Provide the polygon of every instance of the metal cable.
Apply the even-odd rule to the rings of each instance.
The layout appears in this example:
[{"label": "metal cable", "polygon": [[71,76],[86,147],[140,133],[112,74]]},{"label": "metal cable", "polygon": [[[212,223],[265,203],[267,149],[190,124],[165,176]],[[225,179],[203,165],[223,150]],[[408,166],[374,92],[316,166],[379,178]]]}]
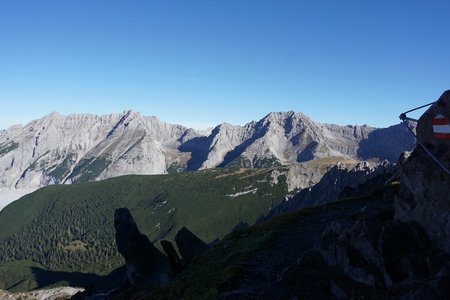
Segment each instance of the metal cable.
[{"label": "metal cable", "polygon": [[429,106],[435,103],[437,101],[433,101],[435,102],[432,102],[428,104],[423,105],[419,107],[409,110],[403,113],[403,114],[407,115],[406,114],[419,109]]},{"label": "metal cable", "polygon": [[419,121],[411,118],[409,118],[405,115],[407,114],[414,111],[431,105],[435,103],[437,101],[433,102],[417,107],[400,114],[399,118],[403,121],[405,121],[406,119],[417,122]]}]

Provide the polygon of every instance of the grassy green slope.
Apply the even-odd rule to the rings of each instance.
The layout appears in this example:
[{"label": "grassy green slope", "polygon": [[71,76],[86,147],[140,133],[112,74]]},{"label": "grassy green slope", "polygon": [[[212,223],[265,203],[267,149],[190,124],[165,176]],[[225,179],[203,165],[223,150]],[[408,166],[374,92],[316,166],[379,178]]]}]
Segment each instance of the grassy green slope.
[{"label": "grassy green slope", "polygon": [[37,287],[36,281],[29,280],[29,274],[32,273],[32,269],[41,267],[40,265],[34,262],[28,261],[17,261],[5,263],[0,266],[0,289],[7,290],[29,290],[33,289]]},{"label": "grassy green slope", "polygon": [[153,241],[165,238],[172,239],[182,226],[186,226],[205,241],[210,242],[227,234],[239,222],[254,223],[258,217],[268,212],[271,207],[277,204],[287,192],[285,178],[279,178],[279,184],[274,186],[270,183],[271,169],[248,170],[224,169],[176,174],[148,176],[125,176],[98,182],[59,186],[51,186],[41,189],[14,202],[0,212],[0,262],[27,260],[35,262],[50,270],[72,272],[90,272],[105,275],[122,263],[115,246],[113,222],[113,213],[116,208],[129,207],[141,231]]},{"label": "grassy green slope", "polygon": [[[133,300],[154,299],[162,300],[179,299],[191,300],[208,299],[218,299],[228,286],[238,285],[253,280],[255,285],[260,279],[263,283],[268,278],[260,278],[260,273],[256,272],[256,268],[260,268],[270,273],[279,267],[279,272],[288,269],[289,263],[296,265],[305,252],[315,245],[316,239],[332,221],[337,221],[341,224],[346,223],[352,225],[359,219],[363,207],[376,211],[381,223],[393,216],[386,217],[385,213],[392,212],[384,206],[390,207],[390,200],[382,200],[384,193],[395,193],[397,187],[393,186],[381,191],[373,192],[366,195],[343,199],[337,202],[314,207],[310,207],[280,215],[265,223],[237,230],[217,244],[203,256],[194,259],[185,271],[179,274],[171,284],[154,289],[135,289],[126,290],[113,299],[129,299]],[[361,299],[366,298],[385,299],[377,294],[384,293],[362,284],[349,281],[347,277],[335,269],[330,275],[338,278],[340,283],[349,289],[349,294],[353,288],[357,296],[361,294]],[[317,266],[315,260],[307,261],[306,269],[312,267],[322,270],[322,265]],[[249,269],[254,271],[256,275],[252,278]],[[235,299],[242,299],[238,295]]]}]

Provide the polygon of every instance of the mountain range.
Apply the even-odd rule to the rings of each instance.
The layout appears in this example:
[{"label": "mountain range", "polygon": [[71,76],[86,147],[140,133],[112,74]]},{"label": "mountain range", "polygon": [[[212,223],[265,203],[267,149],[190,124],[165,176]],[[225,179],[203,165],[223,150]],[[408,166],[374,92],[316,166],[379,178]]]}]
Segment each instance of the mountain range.
[{"label": "mountain range", "polygon": [[164,122],[155,117],[147,117],[138,112],[129,110],[122,113],[105,115],[75,114],[64,116],[57,113],[52,113],[40,119],[32,121],[24,126],[16,125],[0,132],[0,188],[36,188],[53,184],[68,184],[78,182],[95,181],[127,174],[164,174],[231,166],[242,167],[267,167],[285,165],[333,156],[362,160],[374,158],[395,162],[402,151],[412,149],[414,142],[413,138],[401,123],[387,128],[374,128],[367,125],[359,126],[342,126],[316,122],[301,112],[272,112],[260,120],[250,122],[243,126],[222,123],[209,131],[201,131]]}]

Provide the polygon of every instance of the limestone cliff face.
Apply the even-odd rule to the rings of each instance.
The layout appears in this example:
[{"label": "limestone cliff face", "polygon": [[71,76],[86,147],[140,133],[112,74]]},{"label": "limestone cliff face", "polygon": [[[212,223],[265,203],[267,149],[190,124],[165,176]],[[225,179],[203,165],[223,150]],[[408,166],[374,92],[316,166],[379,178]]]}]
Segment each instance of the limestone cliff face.
[{"label": "limestone cliff face", "polygon": [[[182,126],[162,122],[154,117],[145,117],[135,111],[127,111],[121,114],[113,114],[100,116],[85,114],[63,116],[55,113],[50,114],[41,119],[33,121],[23,127],[16,126],[0,133],[0,186],[8,188],[40,187],[50,184],[71,183],[79,181],[92,181],[127,174],[157,174],[164,173],[171,164],[185,164],[189,157],[187,153],[181,153],[176,149],[181,143],[177,141],[188,129]],[[194,132],[191,136],[197,136]]]},{"label": "limestone cliff face", "polygon": [[392,177],[396,169],[394,165],[386,161],[380,163],[366,162],[338,161],[334,166],[328,166],[326,171],[321,172],[316,169],[315,174],[321,174],[319,179],[310,176],[310,186],[299,186],[300,192],[291,198],[285,198],[285,200],[275,207],[264,217],[260,218],[259,222],[265,221],[286,212],[298,210],[305,207],[311,207],[337,201],[343,198],[367,194],[378,188],[382,188],[387,180]]},{"label": "limestone cliff face", "polygon": [[398,125],[382,129],[377,129],[366,125],[360,126],[342,126],[331,124],[323,124],[314,121],[302,113],[290,112],[271,113],[259,121],[249,123],[244,127],[225,124],[220,125],[215,128],[209,138],[205,141],[208,154],[205,160],[199,164],[201,168],[208,168],[230,164],[238,160],[246,166],[259,167],[276,163],[281,164],[286,164],[333,156],[338,156],[365,160],[374,157],[395,162],[402,151],[410,149],[414,146],[414,141],[405,128]]},{"label": "limestone cliff face", "polygon": [[216,127],[210,132],[202,132],[163,122],[154,117],[146,117],[135,111],[126,111],[119,114],[102,115],[78,114],[63,116],[57,113],[52,113],[38,120],[33,121],[24,126],[15,126],[0,132],[0,188],[36,188],[52,184],[67,184],[84,181],[94,181],[127,174],[159,174],[227,166],[262,167],[285,165],[333,156],[364,160],[374,157],[396,161],[402,151],[411,149],[415,142],[402,125],[397,125],[384,129],[378,129],[367,126],[340,126],[315,122],[302,113],[288,112],[271,113],[259,121],[253,121],[241,127],[224,123]]}]

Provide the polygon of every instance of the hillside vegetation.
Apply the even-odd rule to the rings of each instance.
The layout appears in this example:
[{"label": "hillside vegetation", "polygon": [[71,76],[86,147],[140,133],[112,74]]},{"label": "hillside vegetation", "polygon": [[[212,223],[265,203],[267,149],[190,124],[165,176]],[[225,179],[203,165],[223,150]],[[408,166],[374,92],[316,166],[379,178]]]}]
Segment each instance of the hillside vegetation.
[{"label": "hillside vegetation", "polygon": [[416,222],[402,222],[394,219],[395,211],[394,198],[399,195],[399,182],[387,186],[374,188],[370,193],[342,199],[337,202],[319,206],[306,208],[276,217],[266,223],[235,231],[202,256],[197,258],[169,284],[163,286],[125,287],[112,293],[109,299],[115,300],[124,299],[136,300],[153,299],[167,300],[178,299],[262,299],[266,300],[279,299],[450,299],[450,274],[449,269],[450,255],[435,246],[426,235],[423,227]]},{"label": "hillside vegetation", "polygon": [[[183,226],[187,227],[204,241],[211,242],[228,234],[237,223],[244,222],[251,224],[281,201],[287,193],[286,178],[281,174],[275,184],[272,177],[272,169],[222,169],[177,174],[144,176],[125,176],[97,182],[68,185],[59,185],[43,188],[12,203],[0,212],[0,275],[12,269],[6,266],[23,261],[29,261],[28,265],[39,266],[44,270],[63,272],[85,272],[106,275],[123,263],[116,249],[114,236],[113,217],[114,209],[127,206],[132,213],[141,231],[153,241],[164,239],[172,240],[178,230]],[[17,276],[4,277],[3,288],[17,288],[17,281],[23,281],[32,277],[21,274],[20,279],[14,280]],[[22,289],[32,288],[40,284],[19,284]],[[21,268],[21,273],[26,273],[27,268]]]}]

